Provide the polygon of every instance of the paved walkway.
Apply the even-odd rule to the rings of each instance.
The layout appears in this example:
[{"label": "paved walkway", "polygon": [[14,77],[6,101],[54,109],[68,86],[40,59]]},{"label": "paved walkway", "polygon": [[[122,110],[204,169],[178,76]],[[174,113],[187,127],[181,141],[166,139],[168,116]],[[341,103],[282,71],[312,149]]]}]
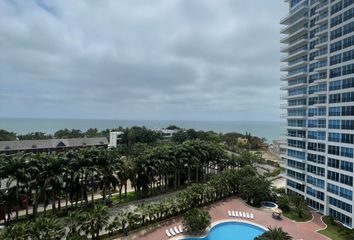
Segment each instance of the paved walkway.
[{"label": "paved walkway", "polygon": [[[255,213],[254,214],[256,219],[251,221],[265,227],[282,227],[284,231],[288,232],[295,240],[301,239],[306,240],[327,240],[329,239],[317,233],[316,231],[324,228],[325,224],[320,220],[321,216],[317,213],[313,213],[314,218],[310,221],[305,223],[297,223],[285,218],[282,220],[277,220],[273,219],[271,213],[260,209],[253,208],[247,205],[240,199],[236,197],[232,197],[213,204],[206,208],[209,212],[213,222],[225,220],[236,219],[228,217],[227,210],[235,210]],[[126,237],[116,238],[116,240],[131,240],[135,239],[154,240],[163,240],[168,238],[165,234],[165,230],[172,227],[177,226],[181,224],[181,217],[178,217],[160,224],[132,233]]]}]

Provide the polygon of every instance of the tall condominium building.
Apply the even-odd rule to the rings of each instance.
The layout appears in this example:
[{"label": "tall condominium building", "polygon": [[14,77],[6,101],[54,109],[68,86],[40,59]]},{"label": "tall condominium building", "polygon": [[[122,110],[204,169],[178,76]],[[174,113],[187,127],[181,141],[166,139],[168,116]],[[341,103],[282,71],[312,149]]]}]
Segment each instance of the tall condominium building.
[{"label": "tall condominium building", "polygon": [[282,26],[281,33],[285,35],[280,39],[283,44],[281,51],[284,55],[281,60],[284,64],[281,70],[285,72],[281,78],[282,82],[281,89],[287,92],[281,97],[287,102],[281,106],[287,111],[284,115],[286,119],[286,152],[284,156],[286,169],[287,191],[298,194],[304,197],[310,207],[326,215],[333,216],[349,228],[353,228],[354,206],[353,192],[354,134],[354,0],[285,0],[289,5],[289,13],[281,21]]}]

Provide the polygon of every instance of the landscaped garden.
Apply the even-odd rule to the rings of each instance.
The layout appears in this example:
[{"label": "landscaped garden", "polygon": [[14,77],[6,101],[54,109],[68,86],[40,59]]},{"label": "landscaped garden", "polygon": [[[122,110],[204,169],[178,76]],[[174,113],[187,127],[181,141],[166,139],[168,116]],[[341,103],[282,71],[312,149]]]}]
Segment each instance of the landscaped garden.
[{"label": "landscaped garden", "polygon": [[319,233],[333,240],[353,240],[354,238],[354,230],[351,230],[343,226],[332,218],[327,216],[326,216],[321,219],[325,222],[325,223],[327,226],[327,228],[323,230],[319,231]]},{"label": "landscaped garden", "polygon": [[[254,170],[253,163],[259,157],[238,147],[238,156],[229,156],[223,149],[222,138],[219,134],[191,131],[181,132],[171,141],[160,141],[158,136],[146,129],[134,129],[126,134],[125,144],[116,149],[88,148],[55,153],[21,153],[1,156],[0,176],[7,181],[6,187],[1,191],[0,212],[6,215],[6,226],[2,234],[2,239],[57,239],[62,236],[68,239],[84,239],[88,237],[96,239],[101,235],[127,234],[129,231],[179,215],[193,209],[236,194],[244,198],[248,204],[259,206],[262,200],[274,199],[269,181]],[[155,195],[178,190],[179,191],[163,200],[141,204],[133,209],[119,209],[120,204],[136,200],[145,199]],[[127,192],[128,180],[133,185],[133,192]],[[111,206],[116,211],[111,211]]]},{"label": "landscaped garden", "polygon": [[308,221],[312,219],[312,216],[310,211],[302,197],[299,196],[294,194],[286,194],[285,192],[281,192],[277,198],[277,203],[279,207],[283,212],[282,213],[284,216],[292,220],[299,222],[304,222]]}]

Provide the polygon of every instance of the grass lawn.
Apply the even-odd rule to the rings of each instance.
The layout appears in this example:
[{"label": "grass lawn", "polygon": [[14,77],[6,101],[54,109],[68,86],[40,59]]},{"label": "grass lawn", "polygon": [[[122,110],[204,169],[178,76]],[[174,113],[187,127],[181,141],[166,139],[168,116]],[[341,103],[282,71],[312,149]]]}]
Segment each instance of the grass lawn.
[{"label": "grass lawn", "polygon": [[302,218],[301,219],[295,211],[290,211],[288,212],[283,212],[283,215],[288,218],[297,222],[304,222],[308,221],[312,219],[312,216],[310,212],[308,211],[305,212]]},{"label": "grass lawn", "polygon": [[332,223],[329,217],[323,217],[323,221],[327,224],[327,228],[323,230],[319,231],[319,233],[323,235],[328,237],[333,240],[346,240],[350,238],[347,238],[351,231],[348,229],[344,227],[339,225],[333,224]]}]

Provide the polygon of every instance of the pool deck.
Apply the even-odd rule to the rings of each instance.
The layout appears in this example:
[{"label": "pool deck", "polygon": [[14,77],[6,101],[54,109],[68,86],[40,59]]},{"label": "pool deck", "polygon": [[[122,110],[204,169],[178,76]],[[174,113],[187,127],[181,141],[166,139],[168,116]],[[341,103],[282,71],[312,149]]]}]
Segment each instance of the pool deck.
[{"label": "pool deck", "polygon": [[[249,206],[239,198],[235,197],[230,197],[204,208],[210,212],[212,225],[214,225],[223,221],[242,221],[265,227],[282,227],[284,231],[288,232],[295,240],[328,240],[328,238],[317,233],[317,231],[327,227],[321,220],[321,215],[313,211],[313,219],[307,222],[301,223],[295,222],[283,217],[283,220],[274,220],[270,211],[254,208]],[[178,217],[164,222],[156,226],[150,227],[144,229],[130,234],[126,237],[117,238],[117,240],[131,240],[135,239],[154,240],[166,240],[168,239],[175,240],[183,238],[182,234],[172,238],[168,238],[165,233],[165,230],[175,226],[181,225],[182,217]],[[228,210],[235,210],[239,211],[252,212],[255,216],[255,220],[249,220],[238,218],[232,218],[228,216]]]}]

